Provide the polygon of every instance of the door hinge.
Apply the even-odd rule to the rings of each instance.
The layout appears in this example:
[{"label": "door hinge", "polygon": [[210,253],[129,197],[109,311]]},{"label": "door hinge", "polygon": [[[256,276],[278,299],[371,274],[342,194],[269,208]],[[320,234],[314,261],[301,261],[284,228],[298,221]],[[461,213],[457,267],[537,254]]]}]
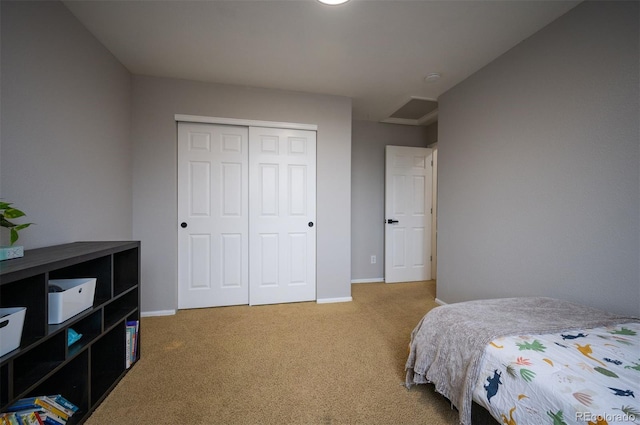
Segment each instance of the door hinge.
[{"label": "door hinge", "polygon": [[431,208],[430,213],[433,214],[433,208]]},{"label": "door hinge", "polygon": [[430,262],[434,261],[433,260],[431,255],[430,258]]}]

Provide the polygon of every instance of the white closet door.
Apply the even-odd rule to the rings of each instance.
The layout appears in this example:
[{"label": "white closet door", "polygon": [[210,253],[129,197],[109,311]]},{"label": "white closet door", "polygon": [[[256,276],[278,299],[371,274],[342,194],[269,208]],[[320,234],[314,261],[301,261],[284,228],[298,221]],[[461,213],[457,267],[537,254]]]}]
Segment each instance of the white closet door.
[{"label": "white closet door", "polygon": [[178,305],[179,309],[248,304],[248,128],[242,127],[204,124],[178,123],[178,218],[179,222],[178,251]]},{"label": "white closet door", "polygon": [[249,131],[250,146],[249,158],[250,218],[250,289],[249,302],[253,305],[316,300],[315,264],[316,240],[316,133],[312,131],[251,127]]}]

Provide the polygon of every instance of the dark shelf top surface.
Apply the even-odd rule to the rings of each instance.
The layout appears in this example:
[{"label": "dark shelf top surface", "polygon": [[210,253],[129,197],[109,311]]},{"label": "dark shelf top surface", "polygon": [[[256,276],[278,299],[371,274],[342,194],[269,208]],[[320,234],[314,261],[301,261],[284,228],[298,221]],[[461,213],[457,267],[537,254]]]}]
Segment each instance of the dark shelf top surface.
[{"label": "dark shelf top surface", "polygon": [[24,257],[4,261],[0,261],[0,284],[9,283],[16,280],[36,275],[54,269],[107,255],[141,246],[139,241],[97,241],[95,242],[77,242],[28,250],[24,251]]}]

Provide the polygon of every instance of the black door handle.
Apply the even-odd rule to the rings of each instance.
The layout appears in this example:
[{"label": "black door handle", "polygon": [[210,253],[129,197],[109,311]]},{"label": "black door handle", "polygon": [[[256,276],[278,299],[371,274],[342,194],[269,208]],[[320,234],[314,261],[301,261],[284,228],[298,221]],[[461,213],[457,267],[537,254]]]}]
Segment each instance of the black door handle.
[{"label": "black door handle", "polygon": [[186,222],[183,222],[179,225],[183,228],[187,228],[187,226],[188,226]]},{"label": "black door handle", "polygon": [[392,224],[400,222],[398,220],[388,219],[387,222],[387,224]]}]

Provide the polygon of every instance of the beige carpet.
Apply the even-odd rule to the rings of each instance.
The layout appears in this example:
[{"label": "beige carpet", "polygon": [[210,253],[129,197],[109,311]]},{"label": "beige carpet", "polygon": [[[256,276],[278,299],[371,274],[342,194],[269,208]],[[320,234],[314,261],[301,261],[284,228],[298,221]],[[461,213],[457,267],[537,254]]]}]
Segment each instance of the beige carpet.
[{"label": "beige carpet", "polygon": [[124,378],[87,421],[86,425],[132,424],[457,424],[457,413],[443,397],[435,393],[432,386],[419,386],[408,390],[403,386],[410,333],[422,316],[435,305],[435,283],[431,281],[399,284],[369,283],[352,285],[353,302],[330,304],[302,303],[265,306],[242,306],[179,311],[175,316],[142,318],[142,358]]}]

